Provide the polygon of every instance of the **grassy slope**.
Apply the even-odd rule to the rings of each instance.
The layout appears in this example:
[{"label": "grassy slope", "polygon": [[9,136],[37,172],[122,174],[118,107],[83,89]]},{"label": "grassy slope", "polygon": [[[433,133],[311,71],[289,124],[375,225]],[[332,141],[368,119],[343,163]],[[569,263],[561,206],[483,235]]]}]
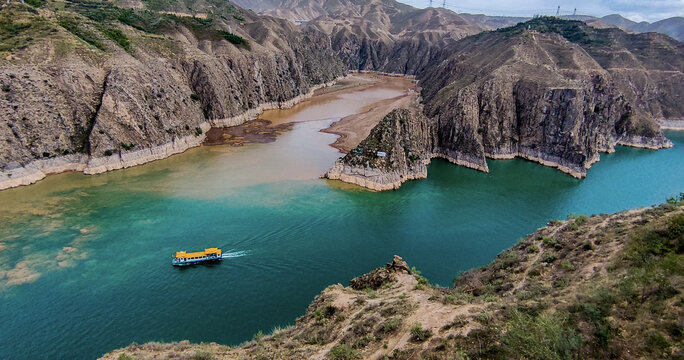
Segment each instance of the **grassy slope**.
[{"label": "grassy slope", "polygon": [[[38,42],[46,40],[55,40],[64,45],[59,47],[69,53],[75,48],[88,48],[102,52],[116,51],[117,47],[130,52],[136,44],[145,47],[151,39],[163,40],[159,36],[180,26],[184,26],[194,33],[199,40],[226,40],[240,47],[249,48],[248,40],[226,30],[226,24],[237,23],[244,20],[240,10],[229,3],[225,3],[221,6],[213,6],[211,10],[203,13],[206,18],[169,14],[157,11],[161,1],[156,1],[152,6],[148,3],[148,9],[131,9],[118,7],[107,1],[87,0],[77,0],[61,1],[49,0],[45,2],[32,1],[32,5],[16,3],[1,6],[0,15],[0,55],[15,54]],[[188,15],[196,13],[188,10]]]},{"label": "grassy slope", "polygon": [[232,348],[224,345],[179,343],[134,345],[106,354],[105,359],[131,359],[171,358],[188,359],[232,358],[279,359],[318,358],[344,359],[365,358],[410,359],[528,359],[645,358],[682,359],[682,317],[684,262],[684,203],[681,198],[657,207],[597,216],[574,216],[565,221],[553,221],[500,255],[488,266],[466,272],[455,279],[454,288],[433,287],[416,270],[411,274],[378,270],[353,282],[356,288],[370,286],[362,291],[335,285],[323,291],[294,326],[284,329],[275,329],[271,335],[256,334],[253,340]]}]

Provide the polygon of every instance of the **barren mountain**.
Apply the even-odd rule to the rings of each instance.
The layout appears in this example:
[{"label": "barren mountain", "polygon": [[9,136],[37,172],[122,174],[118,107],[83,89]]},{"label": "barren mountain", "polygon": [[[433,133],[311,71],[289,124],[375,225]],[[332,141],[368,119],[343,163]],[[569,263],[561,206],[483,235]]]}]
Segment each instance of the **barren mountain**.
[{"label": "barren mountain", "polygon": [[[486,158],[503,159],[521,157],[554,167],[577,177],[584,177],[591,164],[599,160],[599,152],[611,152],[616,144],[656,149],[671,146],[660,130],[656,118],[681,118],[684,114],[681,103],[675,100],[684,89],[684,65],[681,61],[684,48],[680,42],[659,34],[627,34],[617,29],[596,29],[578,21],[567,21],[554,18],[539,18],[516,26],[469,37],[444,47],[416,74],[423,89],[424,115],[416,112],[394,113],[387,116],[361,145],[363,152],[348,153],[326,176],[378,190],[395,189],[404,181],[427,176],[425,165],[431,157],[443,157],[455,163],[488,172]],[[378,151],[388,153],[383,159],[375,156]]]},{"label": "barren mountain", "polygon": [[661,20],[653,23],[643,22],[638,23],[625,18],[617,14],[604,16],[601,20],[606,23],[613,25],[627,31],[639,33],[648,32],[656,32],[666,34],[680,41],[684,41],[684,17],[673,17]]},{"label": "barren mountain", "polygon": [[49,172],[76,170],[94,173],[133,165],[165,157],[200,144],[210,126],[235,125],[255,115],[261,107],[280,106],[343,74],[345,70],[333,52],[327,35],[312,28],[302,29],[287,20],[258,16],[230,5],[197,8],[204,16],[192,17],[185,13],[121,8],[102,1],[68,1],[64,6],[50,2],[35,7],[18,3],[3,4],[0,13],[0,49],[3,53],[0,70],[1,95],[0,100],[0,181],[2,188],[34,182]]}]

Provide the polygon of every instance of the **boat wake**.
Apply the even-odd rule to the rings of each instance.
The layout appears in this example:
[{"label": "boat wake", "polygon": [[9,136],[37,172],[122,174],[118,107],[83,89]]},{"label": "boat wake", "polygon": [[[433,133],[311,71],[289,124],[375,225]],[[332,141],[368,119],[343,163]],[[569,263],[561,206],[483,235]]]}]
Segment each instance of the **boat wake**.
[{"label": "boat wake", "polygon": [[244,256],[248,255],[248,251],[232,251],[230,252],[225,252],[222,254],[222,258],[224,259],[235,258]]}]

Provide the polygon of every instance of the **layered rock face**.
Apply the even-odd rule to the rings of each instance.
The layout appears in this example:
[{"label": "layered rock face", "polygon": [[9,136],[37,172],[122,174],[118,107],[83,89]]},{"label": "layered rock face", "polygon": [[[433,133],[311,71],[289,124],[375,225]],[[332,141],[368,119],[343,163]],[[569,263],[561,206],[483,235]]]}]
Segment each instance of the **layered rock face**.
[{"label": "layered rock face", "polygon": [[371,131],[370,135],[360,143],[358,148],[352,151],[336,162],[332,169],[325,174],[328,179],[340,180],[378,191],[398,189],[404,181],[427,178],[427,164],[432,155],[430,151],[435,141],[432,123],[418,111],[405,109],[398,109],[391,112],[375,127]]},{"label": "layered rock face", "polygon": [[[335,57],[326,35],[313,29],[302,30],[287,21],[245,13],[230,20],[201,20],[179,16],[156,15],[166,26],[150,30],[141,25],[129,26],[114,19],[106,23],[131,41],[129,51],[124,51],[102,34],[89,38],[80,31],[96,32],[101,23],[90,22],[75,9],[70,15],[82,20],[81,30],[55,24],[26,5],[16,4],[3,8],[3,12],[11,11],[32,21],[50,26],[44,37],[31,40],[24,49],[14,51],[14,56],[4,60],[0,72],[0,113],[4,122],[0,128],[0,189],[36,182],[47,173],[75,170],[95,173],[135,165],[169,156],[200,144],[210,126],[232,126],[253,118],[265,109],[290,105],[310,95],[315,88],[329,84],[344,73],[344,67]],[[107,8],[126,15],[125,9]],[[100,47],[90,46],[84,38]]]},{"label": "layered rock face", "polygon": [[[670,105],[671,99],[684,84],[680,79],[683,67],[677,54],[682,54],[677,44],[667,47],[671,39],[657,34],[628,35],[614,29],[602,30],[591,29],[581,22],[571,22],[554,19],[537,19],[516,27],[469,37],[444,48],[417,75],[423,90],[425,116],[406,113],[413,121],[427,123],[422,127],[392,127],[394,115],[382,121],[367,140],[374,143],[387,127],[398,129],[392,136],[399,145],[403,139],[411,139],[425,148],[416,151],[426,163],[431,157],[441,157],[455,163],[488,172],[486,158],[505,159],[520,157],[551,166],[578,178],[584,177],[592,164],[599,160],[599,152],[612,152],[617,144],[656,149],[673,145],[663,135],[655,118],[680,113],[680,103]],[[349,154],[335,164],[328,177],[354,183],[375,190],[395,189],[406,179],[424,177],[426,172],[404,161],[377,159],[363,159],[357,154]],[[666,70],[675,79],[670,82],[676,92],[664,91],[659,79]],[[632,72],[640,74],[645,82],[623,84]],[[630,53],[632,61],[617,62],[616,57],[625,52]],[[666,64],[663,60],[670,56],[678,58]],[[644,56],[649,50],[663,55]],[[394,150],[390,141],[381,148]],[[625,43],[630,37],[635,37],[628,47]],[[650,94],[650,101],[644,101],[645,94]]]}]

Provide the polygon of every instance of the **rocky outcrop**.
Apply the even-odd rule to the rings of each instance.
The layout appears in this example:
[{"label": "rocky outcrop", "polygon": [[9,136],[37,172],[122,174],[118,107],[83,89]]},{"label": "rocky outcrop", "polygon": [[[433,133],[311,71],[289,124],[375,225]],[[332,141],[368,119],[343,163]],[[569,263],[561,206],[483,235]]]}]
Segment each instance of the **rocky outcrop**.
[{"label": "rocky outcrop", "polygon": [[363,290],[367,289],[376,290],[386,284],[396,281],[396,274],[411,274],[411,271],[406,262],[399,256],[395,255],[391,263],[387,263],[385,267],[376,269],[369,273],[356,278],[352,279],[349,286],[353,289],[358,290]]},{"label": "rocky outcrop", "polygon": [[332,169],[324,175],[329,179],[346,181],[372,190],[379,191],[397,189],[406,181],[427,177],[427,164],[430,158],[434,139],[431,123],[419,111],[404,109],[398,109],[389,113],[371,131],[369,136],[359,144],[358,148],[352,151],[336,162]]}]

